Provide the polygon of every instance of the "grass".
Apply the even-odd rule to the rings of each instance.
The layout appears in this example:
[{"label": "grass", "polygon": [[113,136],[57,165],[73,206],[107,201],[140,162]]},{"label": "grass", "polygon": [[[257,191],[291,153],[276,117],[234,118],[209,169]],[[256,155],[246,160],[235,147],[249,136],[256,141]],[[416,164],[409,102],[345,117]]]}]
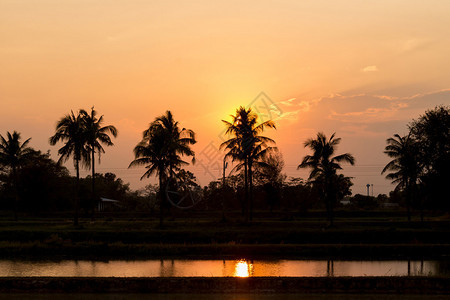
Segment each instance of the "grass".
[{"label": "grass", "polygon": [[[444,295],[449,295],[449,277],[296,277],[258,277],[244,278],[222,277],[191,277],[149,278],[85,277],[42,277],[37,279],[28,277],[5,277],[0,279],[0,293],[30,292],[39,293],[106,293],[125,293],[125,297],[128,293],[160,293],[169,294],[173,293],[190,294],[186,299],[193,298],[200,293],[212,293],[216,294],[231,293],[241,293],[252,294],[252,299],[268,294],[278,294],[278,299],[282,299],[282,294],[291,293],[299,293],[376,294],[378,299],[383,294],[397,295],[401,294]],[[233,298],[243,298],[239,296]]]},{"label": "grass", "polygon": [[243,223],[238,213],[227,213],[227,222],[220,222],[221,212],[205,213],[199,211],[191,214],[181,213],[166,220],[164,228],[159,228],[159,221],[156,217],[136,216],[125,214],[100,214],[95,221],[85,218],[81,219],[80,226],[74,227],[68,215],[60,215],[23,217],[21,221],[16,222],[6,215],[0,216],[0,253],[3,257],[20,256],[59,256],[150,257],[172,256],[181,257],[197,257],[201,256],[228,257],[256,257],[261,256],[315,258],[400,258],[440,258],[450,255],[450,220],[441,216],[429,217],[424,224],[418,221],[408,222],[400,212],[356,212],[352,214],[348,212],[337,213],[335,227],[327,228],[321,212],[313,212],[307,215],[293,214],[286,220],[285,213],[270,215],[266,213],[256,213],[255,221],[250,224]]}]

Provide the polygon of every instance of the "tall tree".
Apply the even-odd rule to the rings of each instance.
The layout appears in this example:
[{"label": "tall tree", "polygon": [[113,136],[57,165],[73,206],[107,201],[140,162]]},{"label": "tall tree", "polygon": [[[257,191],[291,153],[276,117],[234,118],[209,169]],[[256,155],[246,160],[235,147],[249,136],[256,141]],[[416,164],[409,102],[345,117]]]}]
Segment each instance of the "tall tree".
[{"label": "tall tree", "polygon": [[56,145],[57,142],[61,141],[66,144],[57,151],[60,156],[58,163],[66,162],[72,155],[76,171],[77,185],[77,195],[75,203],[75,207],[74,226],[78,225],[79,206],[80,198],[79,200],[80,180],[80,164],[88,168],[90,165],[90,149],[89,149],[86,131],[86,123],[82,112],[79,112],[76,116],[72,110],[71,113],[61,118],[56,125],[56,133],[49,139],[50,145]]},{"label": "tall tree", "polygon": [[[241,106],[236,110],[236,114],[231,116],[233,122],[223,121],[226,127],[226,133],[233,137],[222,143],[220,147],[228,151],[225,157],[229,157],[234,161],[240,162],[235,169],[238,170],[244,168],[244,173],[245,205],[244,211],[246,219],[252,221],[253,209],[253,165],[255,161],[259,161],[270,152],[277,149],[269,145],[275,144],[275,141],[267,137],[260,135],[266,128],[276,128],[275,123],[271,120],[258,124],[258,115],[251,110]],[[247,208],[250,203],[250,210]]]},{"label": "tall tree", "polygon": [[280,202],[281,198],[281,190],[286,176],[282,172],[284,165],[284,161],[281,153],[277,151],[267,156],[262,158],[262,160],[257,162],[255,166],[255,170],[254,175],[255,180],[262,186],[266,193],[266,198],[270,208],[271,213],[276,202]]},{"label": "tall tree", "polygon": [[96,201],[95,184],[95,153],[98,153],[99,164],[100,162],[101,154],[106,152],[105,151],[102,145],[110,146],[114,145],[111,139],[110,135],[117,137],[118,132],[116,128],[112,125],[103,126],[103,115],[97,118],[97,110],[96,112],[92,106],[90,114],[83,110],[80,111],[84,120],[84,124],[87,137],[87,143],[91,156],[92,185],[92,203],[94,206]]},{"label": "tall tree", "polygon": [[417,186],[417,182],[421,168],[418,161],[417,145],[410,136],[410,135],[402,137],[396,133],[394,137],[386,140],[387,145],[386,145],[384,153],[393,158],[383,169],[381,173],[383,174],[388,171],[392,171],[386,175],[387,179],[392,180],[392,183],[397,184],[395,190],[404,190],[406,195],[407,217],[409,222],[411,219],[411,212],[412,198]]},{"label": "tall tree", "polygon": [[175,121],[171,112],[167,110],[166,114],[156,118],[150,125],[148,129],[143,132],[143,137],[140,143],[134,149],[135,159],[130,163],[129,167],[145,165],[147,170],[140,179],[154,175],[159,177],[160,214],[160,226],[162,226],[164,216],[163,209],[167,202],[165,196],[164,187],[168,182],[168,178],[173,175],[173,171],[178,167],[189,164],[186,161],[182,160],[181,156],[190,156],[194,157],[195,153],[190,146],[196,143],[195,134],[191,129],[179,129],[179,123]]},{"label": "tall tree", "polygon": [[328,140],[323,132],[319,132],[316,138],[305,141],[304,146],[309,148],[313,151],[313,155],[307,155],[303,158],[302,162],[297,168],[311,168],[309,179],[319,189],[321,198],[324,200],[326,206],[329,223],[330,226],[333,226],[333,207],[336,201],[338,194],[338,187],[339,177],[337,174],[337,170],[343,169],[339,163],[346,162],[354,165],[355,160],[352,154],[347,153],[335,156],[333,156],[336,150],[337,146],[340,142],[342,138],[335,138],[335,134],[334,132]]},{"label": "tall tree", "polygon": [[18,206],[19,198],[17,176],[18,169],[21,167],[34,152],[28,145],[31,138],[28,139],[23,142],[19,141],[21,140],[20,133],[14,131],[13,133],[7,132],[6,138],[0,134],[0,166],[2,166],[10,171],[9,174],[10,181],[14,187],[15,196],[14,207],[14,218],[17,222],[18,218]]},{"label": "tall tree", "polygon": [[271,183],[276,184],[281,186],[286,179],[286,175],[282,173],[285,165],[283,157],[280,151],[275,152],[271,153],[263,158],[255,165],[254,177],[258,185],[263,185],[267,183]]},{"label": "tall tree", "polygon": [[441,105],[427,111],[420,117],[409,124],[410,136],[416,143],[418,151],[418,158],[422,167],[422,171],[419,178],[422,185],[425,197],[431,207],[435,209],[442,209],[450,212],[450,201],[448,201],[448,194],[447,187],[450,180],[450,106],[445,106]]},{"label": "tall tree", "polygon": [[33,213],[43,211],[49,211],[61,209],[66,209],[70,206],[68,201],[61,201],[61,199],[72,199],[73,195],[68,187],[72,184],[72,179],[67,168],[57,163],[50,158],[50,153],[43,153],[39,151],[34,151],[27,160],[20,168],[17,173],[19,190],[20,202],[19,209],[26,210]]}]

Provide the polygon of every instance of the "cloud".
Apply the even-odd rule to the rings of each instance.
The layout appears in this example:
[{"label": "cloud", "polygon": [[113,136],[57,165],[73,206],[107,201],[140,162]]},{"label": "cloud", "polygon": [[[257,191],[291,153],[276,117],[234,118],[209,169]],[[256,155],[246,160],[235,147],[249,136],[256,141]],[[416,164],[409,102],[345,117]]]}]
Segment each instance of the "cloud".
[{"label": "cloud", "polygon": [[385,136],[397,131],[402,132],[405,130],[408,123],[417,118],[427,110],[448,102],[450,98],[450,90],[446,89],[442,90],[411,95],[404,97],[387,95],[367,94],[355,94],[351,95],[339,94],[331,94],[327,96],[315,99],[303,100],[296,98],[287,104],[282,101],[278,104],[282,108],[283,114],[275,121],[280,121],[284,120],[289,121],[300,122],[301,126],[307,126],[330,132],[339,131],[351,136]]},{"label": "cloud", "polygon": [[288,120],[292,121],[294,120],[298,120],[300,113],[309,111],[315,104],[318,100],[317,99],[311,100],[300,100],[297,98],[290,98],[290,99],[278,102],[276,104],[279,109],[279,112],[281,112],[275,120],[276,121],[284,120]]},{"label": "cloud", "polygon": [[298,118],[299,112],[302,110],[294,110],[296,111],[291,111],[282,113],[275,121],[282,120],[297,120]]},{"label": "cloud", "polygon": [[392,102],[383,107],[368,107],[361,111],[356,111],[343,113],[339,113],[333,110],[328,117],[333,120],[349,123],[350,122],[367,123],[378,122],[382,122],[394,118],[399,110],[403,109],[408,107],[408,103],[400,102],[392,103]]},{"label": "cloud", "polygon": [[341,132],[347,135],[354,136],[376,137],[380,137],[380,136],[384,138],[385,134],[384,132],[379,132],[381,131],[371,129],[368,125],[345,125],[340,128],[340,132]]},{"label": "cloud", "polygon": [[294,103],[293,102],[297,99],[295,98],[291,98],[285,101],[282,101],[279,103],[287,106],[292,106],[296,104]]},{"label": "cloud", "polygon": [[432,40],[423,38],[413,37],[415,38],[412,38],[400,41],[400,46],[399,44],[400,49],[400,53],[406,53],[415,51],[426,47],[432,44],[433,42]]},{"label": "cloud", "polygon": [[373,65],[369,66],[367,66],[362,69],[361,70],[361,71],[366,73],[369,72],[377,72],[378,70],[377,66]]}]

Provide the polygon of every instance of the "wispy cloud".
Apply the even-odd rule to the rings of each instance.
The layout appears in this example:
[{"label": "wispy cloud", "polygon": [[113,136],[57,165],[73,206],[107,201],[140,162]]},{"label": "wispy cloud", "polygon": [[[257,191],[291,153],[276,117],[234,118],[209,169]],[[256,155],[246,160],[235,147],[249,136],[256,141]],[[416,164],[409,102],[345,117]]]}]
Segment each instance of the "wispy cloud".
[{"label": "wispy cloud", "polygon": [[291,111],[282,113],[275,121],[283,120],[287,120],[294,121],[298,119],[299,114],[301,110],[294,110],[296,111]]},{"label": "wispy cloud", "polygon": [[316,99],[312,100],[301,100],[297,98],[289,98],[291,99],[281,101],[276,103],[278,107],[283,111],[276,119],[277,121],[282,120],[290,120],[290,121],[298,119],[300,113],[309,111],[319,100]]},{"label": "wispy cloud", "polygon": [[364,125],[355,125],[349,124],[341,127],[339,131],[348,135],[355,136],[376,137],[384,137],[385,133],[384,132],[376,131],[369,129],[369,126],[362,124]]},{"label": "wispy cloud", "polygon": [[368,107],[361,111],[356,111],[343,113],[339,113],[335,111],[331,112],[328,117],[332,120],[339,121],[347,123],[365,123],[380,122],[384,121],[389,120],[395,117],[396,113],[400,110],[408,107],[408,104],[403,102],[396,103],[391,103],[384,107]]},{"label": "wispy cloud", "polygon": [[307,100],[301,100],[298,98],[291,98],[285,101],[281,101],[277,104],[282,107],[283,113],[275,120],[280,121],[284,120],[294,122],[301,120],[302,125],[313,126],[327,130],[339,131],[358,136],[381,136],[389,134],[390,130],[397,130],[388,124],[401,124],[401,130],[409,122],[413,119],[417,118],[427,110],[432,108],[438,105],[447,103],[450,98],[450,89],[438,90],[440,91],[429,92],[407,96],[398,96],[370,94],[353,94],[349,95],[341,94],[332,94],[319,98]]},{"label": "wispy cloud", "polygon": [[424,48],[431,44],[432,44],[432,40],[430,40],[425,38],[413,37],[415,38],[411,38],[401,41],[400,42],[400,52],[402,53],[406,53],[416,51],[416,50]]},{"label": "wispy cloud", "polygon": [[371,66],[367,66],[361,69],[361,71],[365,73],[370,72],[376,72],[378,71],[378,67],[375,65],[369,65]]},{"label": "wispy cloud", "polygon": [[293,102],[297,99],[295,98],[291,98],[285,101],[282,101],[279,103],[287,106],[292,106],[296,104],[294,103]]}]

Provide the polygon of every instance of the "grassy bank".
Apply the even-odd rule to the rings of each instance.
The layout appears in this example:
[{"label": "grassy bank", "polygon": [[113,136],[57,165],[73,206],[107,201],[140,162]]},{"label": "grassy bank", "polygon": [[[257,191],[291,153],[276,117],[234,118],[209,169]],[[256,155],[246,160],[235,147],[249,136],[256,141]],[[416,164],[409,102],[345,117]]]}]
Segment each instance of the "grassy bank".
[{"label": "grassy bank", "polygon": [[112,243],[83,242],[77,243],[48,244],[44,242],[35,241],[22,243],[12,242],[0,242],[0,254],[1,258],[37,259],[95,259],[143,259],[158,258],[223,259],[227,258],[232,259],[278,259],[282,258],[299,259],[327,259],[360,260],[423,259],[448,259],[450,251],[450,245],[435,244],[431,245],[413,245],[397,244],[393,245],[375,244],[329,244],[325,245],[309,244],[305,245],[287,244],[186,244],[125,244],[120,242]]},{"label": "grassy bank", "polygon": [[187,293],[196,294],[204,292],[213,293],[319,293],[360,293],[383,294],[389,293],[400,294],[409,294],[446,295],[450,294],[450,279],[435,277],[329,277],[263,277],[241,278],[224,277],[218,278],[198,277],[182,278],[178,277],[158,278],[114,278],[46,277],[35,278],[29,277],[9,277],[0,279],[0,292],[4,293],[25,292],[48,293],[174,293]]},{"label": "grassy bank", "polygon": [[246,224],[241,221],[238,213],[229,214],[226,222],[222,222],[213,214],[197,212],[190,215],[176,215],[167,220],[161,229],[157,218],[140,216],[135,218],[125,215],[98,215],[95,222],[88,218],[81,219],[80,226],[74,227],[71,220],[64,214],[42,217],[27,217],[18,222],[12,221],[7,217],[0,217],[0,253],[3,257],[26,256],[40,256],[117,257],[200,257],[204,256],[221,257],[262,257],[266,256],[307,258],[380,259],[413,258],[422,259],[444,258],[450,256],[450,221],[441,217],[428,218],[424,223],[418,221],[408,222],[397,212],[376,212],[372,214],[357,212],[338,215],[333,228],[328,228],[318,212],[307,216],[297,215],[286,219],[284,215],[267,216],[261,213],[252,224]]}]

